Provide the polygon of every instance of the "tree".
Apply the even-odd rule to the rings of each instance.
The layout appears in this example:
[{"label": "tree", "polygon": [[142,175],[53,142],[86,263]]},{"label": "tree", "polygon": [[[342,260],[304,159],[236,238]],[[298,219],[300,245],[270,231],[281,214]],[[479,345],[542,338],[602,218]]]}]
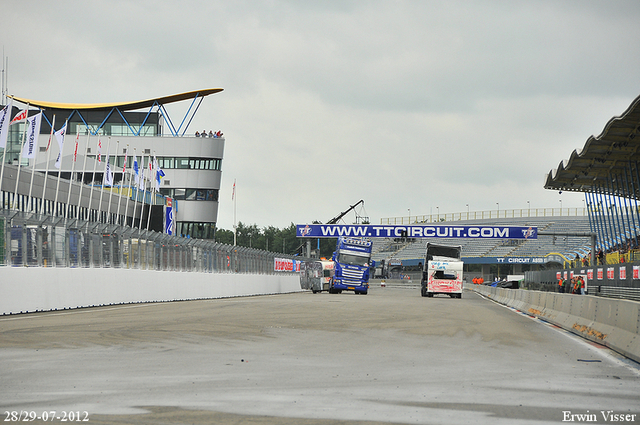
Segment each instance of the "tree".
[{"label": "tree", "polygon": [[[292,223],[287,227],[281,229],[271,226],[260,229],[254,224],[249,226],[239,221],[236,228],[236,238],[238,246],[249,247],[292,255],[298,254],[305,255],[306,238],[298,238],[296,226]],[[316,249],[319,242],[320,248],[320,256],[330,259],[335,248],[336,242],[335,238],[328,239],[323,238],[321,239],[312,239],[312,249]],[[233,245],[233,231],[222,229],[216,229],[216,242]]]}]

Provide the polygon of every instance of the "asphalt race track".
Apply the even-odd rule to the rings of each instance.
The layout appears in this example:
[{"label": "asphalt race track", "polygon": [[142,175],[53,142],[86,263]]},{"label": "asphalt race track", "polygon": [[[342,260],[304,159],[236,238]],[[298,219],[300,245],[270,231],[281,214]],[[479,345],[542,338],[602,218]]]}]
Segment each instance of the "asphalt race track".
[{"label": "asphalt race track", "polygon": [[461,300],[445,297],[421,298],[418,289],[372,287],[368,295],[299,293],[280,295],[167,303],[127,305],[0,317],[0,420],[12,423],[19,413],[41,418],[30,423],[41,423],[45,411],[59,423],[72,414],[90,424],[293,424],[310,425],[395,423],[410,424],[531,424],[568,422],[567,418],[596,418],[598,423],[608,423],[602,416],[611,412],[640,423],[640,366],[612,352],[467,291]]}]

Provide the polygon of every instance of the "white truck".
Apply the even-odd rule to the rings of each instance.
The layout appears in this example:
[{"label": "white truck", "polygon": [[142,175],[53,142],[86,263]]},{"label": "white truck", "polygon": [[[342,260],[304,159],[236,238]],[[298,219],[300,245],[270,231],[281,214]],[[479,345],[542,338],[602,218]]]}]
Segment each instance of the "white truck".
[{"label": "white truck", "polygon": [[448,295],[453,298],[462,298],[463,282],[463,263],[461,259],[461,246],[457,246],[439,245],[431,243],[427,243],[421,286],[421,295],[424,297],[432,297],[436,294],[443,294]]}]

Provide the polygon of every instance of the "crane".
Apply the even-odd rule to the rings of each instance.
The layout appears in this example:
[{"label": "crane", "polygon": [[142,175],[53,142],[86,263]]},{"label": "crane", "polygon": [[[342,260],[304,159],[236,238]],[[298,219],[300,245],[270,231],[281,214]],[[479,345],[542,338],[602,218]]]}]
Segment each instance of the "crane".
[{"label": "crane", "polygon": [[358,205],[363,204],[365,203],[362,199],[345,211],[341,213],[327,222],[326,224],[335,224],[343,217],[358,206]]}]

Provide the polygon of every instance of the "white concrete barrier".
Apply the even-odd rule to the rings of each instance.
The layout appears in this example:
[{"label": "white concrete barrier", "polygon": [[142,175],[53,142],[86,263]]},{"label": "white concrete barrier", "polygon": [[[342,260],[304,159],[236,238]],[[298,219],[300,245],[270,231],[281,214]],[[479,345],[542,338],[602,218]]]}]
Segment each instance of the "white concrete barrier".
[{"label": "white concrete barrier", "polygon": [[44,311],[117,304],[201,299],[286,293],[301,291],[298,273],[281,273],[273,275],[218,273],[209,273],[150,271],[133,269],[53,268],[0,267],[0,314],[12,314],[26,312]]},{"label": "white concrete barrier", "polygon": [[606,346],[640,363],[640,302],[599,297],[536,291],[504,289],[477,285],[467,287],[493,300],[549,322],[590,340]]}]

